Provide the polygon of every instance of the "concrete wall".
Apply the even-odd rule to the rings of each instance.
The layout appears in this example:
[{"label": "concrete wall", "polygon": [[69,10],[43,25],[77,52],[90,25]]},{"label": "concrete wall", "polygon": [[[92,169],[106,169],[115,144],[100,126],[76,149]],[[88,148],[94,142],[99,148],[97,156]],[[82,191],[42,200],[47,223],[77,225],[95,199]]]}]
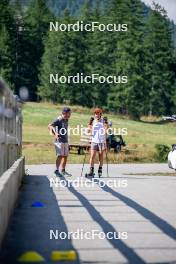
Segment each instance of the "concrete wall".
[{"label": "concrete wall", "polygon": [[10,217],[13,211],[15,204],[17,200],[19,187],[21,183],[22,178],[24,174],[24,157],[22,157],[15,161],[12,166],[1,175],[0,180],[0,246],[2,241],[2,240],[7,229]]},{"label": "concrete wall", "polygon": [[21,101],[18,97],[14,95],[12,91],[2,79],[0,79],[0,245],[7,229],[10,217],[12,213],[18,196],[18,192],[21,181],[24,174],[24,159],[25,158],[21,157],[22,153],[22,125],[23,121],[22,116],[22,105]]}]

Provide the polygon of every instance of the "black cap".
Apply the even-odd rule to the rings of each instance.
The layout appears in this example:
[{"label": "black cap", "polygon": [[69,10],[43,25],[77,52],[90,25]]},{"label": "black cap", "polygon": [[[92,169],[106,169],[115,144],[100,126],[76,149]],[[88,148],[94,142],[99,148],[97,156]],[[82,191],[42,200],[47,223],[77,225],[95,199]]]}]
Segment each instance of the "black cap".
[{"label": "black cap", "polygon": [[65,107],[62,109],[62,113],[67,113],[71,112],[71,109],[69,107]]}]

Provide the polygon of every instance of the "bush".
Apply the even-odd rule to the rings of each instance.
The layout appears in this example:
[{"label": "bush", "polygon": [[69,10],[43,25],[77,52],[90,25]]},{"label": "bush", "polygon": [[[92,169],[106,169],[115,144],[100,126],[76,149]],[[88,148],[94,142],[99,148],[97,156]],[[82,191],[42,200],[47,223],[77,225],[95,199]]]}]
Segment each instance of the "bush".
[{"label": "bush", "polygon": [[167,161],[168,154],[170,150],[170,149],[171,148],[166,145],[160,144],[156,144],[155,146],[156,150],[156,157],[157,161],[163,162]]}]

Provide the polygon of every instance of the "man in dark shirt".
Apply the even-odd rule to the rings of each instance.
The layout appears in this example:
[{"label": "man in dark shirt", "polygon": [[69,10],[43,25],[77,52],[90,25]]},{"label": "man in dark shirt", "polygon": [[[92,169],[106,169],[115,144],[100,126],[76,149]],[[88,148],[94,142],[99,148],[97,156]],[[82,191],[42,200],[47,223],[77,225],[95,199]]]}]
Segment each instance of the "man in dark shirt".
[{"label": "man in dark shirt", "polygon": [[55,175],[58,176],[71,176],[71,174],[67,173],[65,170],[67,159],[69,153],[68,136],[68,121],[71,115],[71,109],[67,107],[64,107],[62,111],[62,115],[50,124],[48,125],[48,129],[51,131],[49,132],[55,136],[55,142],[54,142],[56,153],[57,158],[56,161],[56,166]]}]

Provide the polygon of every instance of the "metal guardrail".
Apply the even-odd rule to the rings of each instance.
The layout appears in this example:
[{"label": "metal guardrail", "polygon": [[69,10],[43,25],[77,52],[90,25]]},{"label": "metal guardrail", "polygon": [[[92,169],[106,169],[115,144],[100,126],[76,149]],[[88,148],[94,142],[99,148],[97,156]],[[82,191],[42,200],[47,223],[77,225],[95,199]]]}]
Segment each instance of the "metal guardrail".
[{"label": "metal guardrail", "polygon": [[8,169],[9,169],[16,160],[21,156],[22,152],[22,116],[21,111],[22,105],[20,101],[7,86],[3,80],[0,80],[0,176]]}]

